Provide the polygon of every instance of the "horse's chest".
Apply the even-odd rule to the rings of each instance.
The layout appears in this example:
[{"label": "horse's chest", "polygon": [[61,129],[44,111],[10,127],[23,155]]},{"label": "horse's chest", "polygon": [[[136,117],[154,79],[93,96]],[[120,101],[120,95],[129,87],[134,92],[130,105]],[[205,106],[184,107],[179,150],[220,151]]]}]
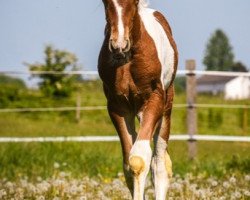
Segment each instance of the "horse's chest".
[{"label": "horse's chest", "polygon": [[120,69],[122,70],[117,70],[117,72],[115,78],[115,90],[116,94],[120,96],[121,95],[126,97],[127,98],[128,98],[130,93],[136,93],[136,87],[131,76],[131,74],[128,69]]}]

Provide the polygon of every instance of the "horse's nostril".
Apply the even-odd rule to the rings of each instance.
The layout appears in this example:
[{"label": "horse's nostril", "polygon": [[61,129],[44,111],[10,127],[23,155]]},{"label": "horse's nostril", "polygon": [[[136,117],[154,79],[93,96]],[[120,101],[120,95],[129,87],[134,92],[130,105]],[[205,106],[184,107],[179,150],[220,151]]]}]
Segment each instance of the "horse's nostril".
[{"label": "horse's nostril", "polygon": [[130,50],[131,44],[129,39],[126,40],[126,45],[124,49],[124,52],[128,52]]},{"label": "horse's nostril", "polygon": [[115,54],[123,54],[129,51],[131,47],[131,45],[130,40],[127,39],[122,42],[118,43],[120,42],[116,42],[112,39],[110,39],[109,42],[108,47],[110,51],[111,52]]},{"label": "horse's nostril", "polygon": [[112,44],[113,42],[111,38],[109,41],[109,48],[110,52],[113,52],[113,45]]}]

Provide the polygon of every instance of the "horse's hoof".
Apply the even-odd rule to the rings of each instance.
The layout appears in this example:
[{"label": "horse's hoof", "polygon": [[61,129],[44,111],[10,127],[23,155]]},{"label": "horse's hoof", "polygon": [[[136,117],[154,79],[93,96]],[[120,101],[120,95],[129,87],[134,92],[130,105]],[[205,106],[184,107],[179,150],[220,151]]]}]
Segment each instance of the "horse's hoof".
[{"label": "horse's hoof", "polygon": [[132,156],[129,160],[129,164],[130,168],[135,175],[138,176],[140,175],[143,170],[144,172],[145,167],[145,163],[141,157],[137,156]]}]

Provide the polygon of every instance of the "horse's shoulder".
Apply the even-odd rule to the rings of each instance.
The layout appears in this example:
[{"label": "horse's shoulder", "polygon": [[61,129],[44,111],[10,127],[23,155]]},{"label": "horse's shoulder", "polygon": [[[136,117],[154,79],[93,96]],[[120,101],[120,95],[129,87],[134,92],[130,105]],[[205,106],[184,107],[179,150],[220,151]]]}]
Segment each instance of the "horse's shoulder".
[{"label": "horse's shoulder", "polygon": [[162,13],[158,12],[160,11],[156,11],[153,13],[158,22],[162,25],[165,30],[166,31],[170,33],[172,36],[172,30],[167,20]]}]

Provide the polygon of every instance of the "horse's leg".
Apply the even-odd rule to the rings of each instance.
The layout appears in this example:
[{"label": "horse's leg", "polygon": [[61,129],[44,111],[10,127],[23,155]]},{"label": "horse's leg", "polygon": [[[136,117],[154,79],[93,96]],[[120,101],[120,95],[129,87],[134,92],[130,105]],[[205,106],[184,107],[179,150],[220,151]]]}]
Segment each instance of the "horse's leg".
[{"label": "horse's leg", "polygon": [[170,120],[172,107],[173,95],[174,95],[173,86],[170,86],[167,92],[165,105],[164,112],[161,123],[158,128],[155,135],[154,140],[154,151],[151,165],[152,171],[153,180],[155,189],[156,200],[165,200],[167,192],[169,185],[169,180],[172,176],[172,163],[169,155],[167,151],[167,144],[169,136],[170,130]]},{"label": "horse's leg", "polygon": [[157,91],[152,94],[148,101],[147,101],[138,115],[140,122],[140,126],[137,137],[136,141],[132,147],[129,158],[129,166],[133,173],[134,191],[134,195],[133,193],[134,200],[142,200],[144,197],[144,190],[146,178],[149,171],[152,155],[151,147],[150,146],[150,142],[154,133],[156,127],[162,115],[164,105],[163,100],[163,94]]},{"label": "horse's leg", "polygon": [[123,168],[126,181],[128,187],[131,193],[132,196],[133,194],[133,179],[130,168],[129,167],[129,154],[132,147],[133,142],[133,138],[137,137],[136,136],[135,127],[134,117],[133,113],[128,112],[126,108],[125,109],[120,106],[115,105],[110,103],[108,103],[108,109],[110,117],[115,127],[120,139],[123,155]]}]

